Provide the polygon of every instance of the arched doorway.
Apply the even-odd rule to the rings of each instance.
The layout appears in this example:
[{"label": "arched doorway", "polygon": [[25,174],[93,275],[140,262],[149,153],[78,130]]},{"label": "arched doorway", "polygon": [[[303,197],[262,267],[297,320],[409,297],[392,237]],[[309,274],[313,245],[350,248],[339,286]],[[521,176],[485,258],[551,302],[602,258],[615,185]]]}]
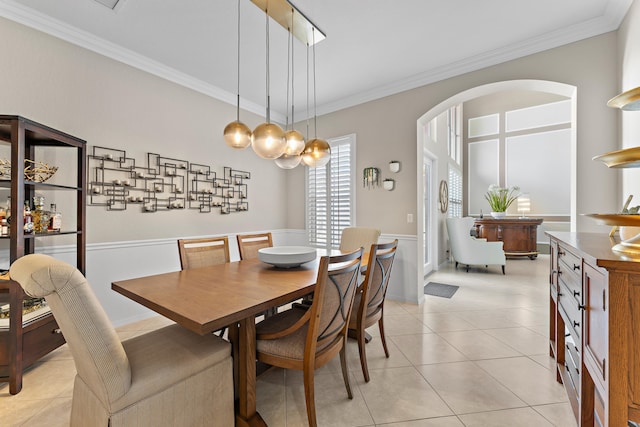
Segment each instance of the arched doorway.
[{"label": "arched doorway", "polygon": [[[577,211],[576,206],[576,155],[577,151],[576,134],[576,107],[577,87],[557,82],[538,80],[512,80],[487,84],[466,90],[451,97],[437,105],[428,111],[417,120],[417,171],[425,170],[425,159],[433,155],[429,148],[428,135],[428,127],[430,122],[441,113],[454,106],[478,97],[501,92],[519,90],[544,92],[563,96],[571,100],[571,165],[570,180],[571,203],[570,215],[571,231],[575,231]],[[437,194],[437,185],[442,180],[446,180],[446,167],[427,167],[432,175],[426,179],[421,173],[417,174],[417,213],[418,217],[417,226],[417,300],[421,303],[424,297],[423,290],[425,276],[430,273],[429,266],[423,260],[437,257],[439,253],[438,230],[443,230],[446,213],[440,213],[436,204],[424,204],[425,194]],[[434,259],[431,264],[434,270],[438,270],[438,265],[442,260]],[[443,158],[440,164],[447,165]],[[431,186],[431,188],[425,188],[425,183]],[[430,241],[424,236],[430,236]]]}]

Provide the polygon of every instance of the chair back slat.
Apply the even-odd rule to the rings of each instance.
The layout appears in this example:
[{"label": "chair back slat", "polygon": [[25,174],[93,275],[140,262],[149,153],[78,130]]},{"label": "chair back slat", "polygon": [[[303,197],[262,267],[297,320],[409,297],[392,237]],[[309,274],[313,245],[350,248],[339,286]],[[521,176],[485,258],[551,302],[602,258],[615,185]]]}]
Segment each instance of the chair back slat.
[{"label": "chair back slat", "polygon": [[361,258],[363,250],[361,248],[351,253],[334,257],[322,257],[312,305],[310,332],[308,339],[315,340],[317,350],[325,347],[346,334],[349,318],[358,284],[358,278],[360,270]]},{"label": "chair back slat", "polygon": [[271,232],[267,233],[244,235],[237,235],[237,240],[240,257],[241,260],[253,259],[257,258],[259,249],[273,246],[272,237]]},{"label": "chair back slat", "polygon": [[230,261],[228,238],[226,237],[195,239],[182,239],[178,240],[178,244],[181,266],[182,270],[222,264]]},{"label": "chair back slat", "polygon": [[391,272],[397,249],[398,241],[397,239],[392,242],[383,244],[375,244],[371,246],[371,250],[369,256],[369,262],[367,272],[363,286],[363,300],[366,304],[366,315],[368,316],[379,310],[384,302],[389,282]]}]

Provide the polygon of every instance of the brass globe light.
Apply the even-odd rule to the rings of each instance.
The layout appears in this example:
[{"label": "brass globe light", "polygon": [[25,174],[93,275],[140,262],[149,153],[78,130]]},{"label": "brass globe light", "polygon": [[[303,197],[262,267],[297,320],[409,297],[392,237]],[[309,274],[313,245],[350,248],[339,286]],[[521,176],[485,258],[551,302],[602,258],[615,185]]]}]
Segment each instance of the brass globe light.
[{"label": "brass globe light", "polygon": [[251,143],[252,132],[245,124],[237,120],[230,123],[225,127],[223,135],[224,135],[224,139],[227,145],[232,148],[241,149],[248,147]]},{"label": "brass globe light", "polygon": [[283,129],[276,124],[267,122],[259,125],[254,129],[252,145],[253,149],[257,155],[265,159],[276,159],[284,154],[286,146],[286,142]]},{"label": "brass globe light", "polygon": [[274,160],[277,166],[283,169],[292,169],[296,167],[301,163],[302,157],[299,155],[289,155],[285,153],[280,157]]},{"label": "brass globe light", "polygon": [[301,155],[304,164],[310,167],[321,167],[326,165],[329,161],[331,157],[331,150],[327,141],[318,138],[314,138],[306,143],[305,147]]}]

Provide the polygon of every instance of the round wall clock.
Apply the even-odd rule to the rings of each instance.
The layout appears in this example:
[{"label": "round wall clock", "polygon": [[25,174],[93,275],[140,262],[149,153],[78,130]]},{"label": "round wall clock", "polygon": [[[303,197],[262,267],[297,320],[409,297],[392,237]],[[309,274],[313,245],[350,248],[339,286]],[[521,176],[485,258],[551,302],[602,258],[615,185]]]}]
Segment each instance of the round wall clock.
[{"label": "round wall clock", "polygon": [[440,183],[439,190],[439,199],[440,209],[442,213],[443,213],[447,212],[448,208],[448,184],[446,180],[442,180]]}]

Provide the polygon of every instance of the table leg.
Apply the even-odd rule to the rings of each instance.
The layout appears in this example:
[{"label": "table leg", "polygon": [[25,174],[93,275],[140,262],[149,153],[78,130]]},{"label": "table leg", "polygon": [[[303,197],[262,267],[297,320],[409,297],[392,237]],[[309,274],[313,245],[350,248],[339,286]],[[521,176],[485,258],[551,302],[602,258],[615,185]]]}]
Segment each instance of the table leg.
[{"label": "table leg", "polygon": [[266,427],[266,423],[256,411],[256,340],[255,319],[254,315],[240,321],[238,334],[238,406],[236,416],[236,426],[262,426]]}]

